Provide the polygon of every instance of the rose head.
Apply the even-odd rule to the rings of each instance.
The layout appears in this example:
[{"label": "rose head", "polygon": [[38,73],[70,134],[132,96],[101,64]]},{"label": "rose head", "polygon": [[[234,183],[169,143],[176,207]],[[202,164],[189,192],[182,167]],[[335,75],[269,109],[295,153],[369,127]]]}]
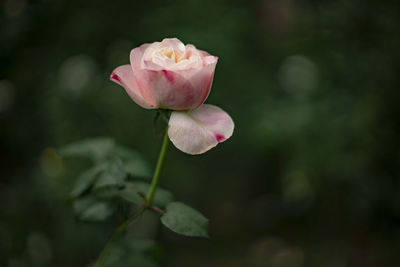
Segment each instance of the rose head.
[{"label": "rose head", "polygon": [[196,49],[192,44],[185,45],[176,38],[172,38],[150,44],[145,44],[132,50],[130,56],[130,65],[124,65],[119,67],[114,70],[111,76],[111,80],[123,86],[132,99],[141,106],[148,109],[152,109],[161,108],[175,110],[183,110],[194,109],[200,106],[206,99],[209,95],[218,58],[210,55],[206,52]]},{"label": "rose head", "polygon": [[169,123],[168,135],[170,139],[178,149],[190,154],[198,154],[203,153],[229,138],[233,134],[234,123],[228,114],[216,106],[203,104],[209,95],[218,58],[196,48],[192,44],[185,45],[179,40],[175,38],[167,38],[160,42],[156,42],[149,44],[144,44],[132,50],[130,54],[130,65],[123,65],[115,69],[112,73],[110,79],[123,87],[134,102],[146,109],[156,109],[160,108],[173,110]]}]

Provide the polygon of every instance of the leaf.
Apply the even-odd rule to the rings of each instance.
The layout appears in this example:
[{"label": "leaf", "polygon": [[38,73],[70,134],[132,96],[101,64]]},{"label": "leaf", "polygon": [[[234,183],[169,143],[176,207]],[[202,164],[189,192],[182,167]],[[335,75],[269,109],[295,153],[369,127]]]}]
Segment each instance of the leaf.
[{"label": "leaf", "polygon": [[124,160],[127,159],[137,158],[141,158],[141,154],[134,150],[120,145],[115,145],[117,146],[114,146],[110,153],[111,154],[120,158]]},{"label": "leaf", "polygon": [[105,267],[122,267],[129,266],[152,267],[158,267],[157,263],[152,258],[154,255],[154,250],[156,247],[156,242],[152,240],[146,239],[141,239],[124,237],[116,240],[114,244],[111,248],[109,252],[108,256],[104,264]]},{"label": "leaf", "polygon": [[[146,194],[150,188],[150,184],[144,182],[136,181],[131,182],[127,182],[124,189],[120,191],[119,195],[124,199],[135,204],[140,205],[144,203],[144,199],[138,194],[138,191]],[[167,190],[161,188],[157,188],[153,201],[153,204],[157,206],[163,208],[174,199],[172,193]]]},{"label": "leaf", "polygon": [[111,197],[117,194],[120,187],[122,187],[126,178],[127,174],[122,163],[120,159],[117,158],[109,162],[103,172],[99,176],[93,188],[95,194],[101,197]]},{"label": "leaf", "polygon": [[127,253],[123,256],[116,254],[119,252],[117,252],[113,255],[114,251],[110,251],[110,258],[106,260],[106,261],[103,266],[106,267],[123,267],[130,266],[151,267],[158,267],[159,265],[150,257],[149,256],[138,253]]},{"label": "leaf", "polygon": [[78,199],[74,201],[73,206],[75,214],[77,215],[79,219],[87,221],[100,221],[104,220],[110,216],[114,211],[114,206],[109,203],[104,201],[100,201],[92,196],[87,197]]},{"label": "leaf", "polygon": [[132,240],[131,238],[125,238],[125,240],[124,240],[127,247],[128,248],[133,251],[136,251],[142,253],[149,252],[153,252],[157,245],[156,241],[154,240],[143,238],[137,238],[136,236],[136,238]]},{"label": "leaf", "polygon": [[[134,184],[130,183],[126,183],[125,186],[126,187],[118,192],[120,193],[118,193],[121,198],[129,202],[133,203],[137,205],[141,205],[145,203],[145,202],[144,198],[139,195],[138,192],[139,191],[140,191]],[[141,192],[144,194],[146,194],[146,192]]]},{"label": "leaf", "polygon": [[74,142],[65,146],[59,150],[60,155],[65,156],[77,156],[86,158],[97,161],[105,159],[114,146],[115,142],[112,138],[104,137],[99,137],[97,138],[93,138],[85,139],[80,141]]},{"label": "leaf", "polygon": [[[129,266],[150,267],[159,267],[155,260],[150,257],[150,256],[139,253],[124,252],[120,251],[118,247],[114,246],[115,247],[112,247],[109,253],[108,257],[102,266],[107,267],[124,267]],[[95,264],[91,264],[84,266],[87,267],[95,267]]]},{"label": "leaf", "polygon": [[[159,187],[156,190],[153,201],[153,204],[157,206],[162,208],[164,207],[174,199],[173,194],[169,191]],[[150,187],[150,184],[144,182],[136,181],[132,183],[138,190],[142,192],[147,193]]]},{"label": "leaf", "polygon": [[114,185],[113,186],[109,185],[111,186],[104,186],[97,188],[93,191],[94,195],[100,198],[110,198],[115,196],[119,194],[119,190],[120,190],[118,186]]},{"label": "leaf", "polygon": [[151,267],[157,267],[159,266],[153,259],[148,256],[141,254],[137,253],[133,253],[135,254],[128,255],[128,259],[125,261],[122,262],[125,264],[120,267],[125,266],[123,267],[127,266],[126,263],[129,263],[129,266]]},{"label": "leaf", "polygon": [[116,159],[108,163],[107,166],[102,173],[96,183],[95,187],[110,186],[118,185],[122,185],[125,179],[127,174],[122,163],[119,159]]},{"label": "leaf", "polygon": [[120,244],[114,244],[116,245],[112,246],[103,265],[105,267],[116,267],[123,266],[121,263],[121,258],[122,260],[125,256],[125,248],[119,245]]},{"label": "leaf", "polygon": [[112,149],[111,154],[120,158],[121,158],[124,163],[124,166],[127,172],[133,176],[142,177],[150,177],[151,175],[151,170],[149,166],[145,160],[143,159],[142,155],[134,150],[118,145]]},{"label": "leaf", "polygon": [[208,237],[208,219],[204,217],[201,213],[183,203],[179,202],[172,202],[167,205],[166,209],[166,213],[161,217],[161,222],[168,228],[173,231],[177,233],[185,236],[200,237]]},{"label": "leaf", "polygon": [[127,172],[133,176],[136,177],[149,177],[151,176],[151,172],[149,167],[147,163],[143,160],[139,159],[130,159],[125,161],[124,162],[124,166]]},{"label": "leaf", "polygon": [[75,198],[82,195],[86,191],[93,185],[98,177],[99,174],[106,169],[106,164],[102,164],[91,168],[82,173],[77,179],[74,186],[72,192],[71,190],[70,197]]}]

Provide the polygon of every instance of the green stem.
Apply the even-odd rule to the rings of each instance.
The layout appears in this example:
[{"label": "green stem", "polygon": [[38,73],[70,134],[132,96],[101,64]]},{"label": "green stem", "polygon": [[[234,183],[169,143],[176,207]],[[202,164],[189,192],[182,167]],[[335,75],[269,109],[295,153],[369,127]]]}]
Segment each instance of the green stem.
[{"label": "green stem", "polygon": [[147,206],[148,207],[150,207],[152,203],[155,193],[157,187],[159,182],[160,176],[164,161],[169,142],[168,133],[168,127],[165,131],[165,132],[161,149],[159,156],[154,174],[151,185],[148,192],[146,196]]},{"label": "green stem", "polygon": [[103,266],[103,265],[106,260],[115,239],[121,234],[126,231],[127,228],[139,217],[145,212],[147,208],[150,208],[159,182],[160,176],[169,142],[168,132],[166,128],[161,149],[157,163],[152,182],[148,192],[145,198],[146,200],[146,204],[139,208],[137,212],[130,217],[130,218],[120,225],[111,237],[101,252],[99,257],[96,262],[95,267],[99,267]]}]

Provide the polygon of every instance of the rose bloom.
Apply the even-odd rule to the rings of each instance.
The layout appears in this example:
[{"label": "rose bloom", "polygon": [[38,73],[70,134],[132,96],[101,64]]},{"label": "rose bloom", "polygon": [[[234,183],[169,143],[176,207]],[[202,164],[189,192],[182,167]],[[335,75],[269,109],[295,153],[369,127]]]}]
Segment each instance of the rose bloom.
[{"label": "rose bloom", "polygon": [[166,109],[173,110],[168,125],[168,136],[175,146],[184,152],[191,154],[201,154],[229,138],[233,134],[234,123],[228,114],[217,106],[203,104],[209,95],[218,58],[204,51],[196,49],[194,45],[189,44],[185,45],[179,40],[175,38],[167,38],[160,42],[156,42],[149,44],[144,44],[132,50],[130,54],[130,64],[117,67],[112,73],[110,79],[123,87],[131,98],[140,106],[147,109]]}]

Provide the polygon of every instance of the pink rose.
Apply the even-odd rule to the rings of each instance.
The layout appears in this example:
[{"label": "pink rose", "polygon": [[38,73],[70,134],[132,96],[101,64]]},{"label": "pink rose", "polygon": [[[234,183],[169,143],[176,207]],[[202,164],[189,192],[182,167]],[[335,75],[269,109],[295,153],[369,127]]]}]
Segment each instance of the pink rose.
[{"label": "pink rose", "polygon": [[190,154],[198,154],[203,153],[230,137],[233,132],[234,124],[229,115],[220,108],[210,105],[202,105],[209,95],[218,58],[196,48],[192,44],[185,45],[179,40],[175,38],[167,38],[160,42],[155,42],[151,44],[144,44],[132,50],[130,56],[130,65],[123,65],[115,69],[112,73],[110,79],[124,87],[129,96],[140,106],[147,109],[155,109],[159,108],[173,110],[169,123],[168,134],[171,140],[178,149]]}]

